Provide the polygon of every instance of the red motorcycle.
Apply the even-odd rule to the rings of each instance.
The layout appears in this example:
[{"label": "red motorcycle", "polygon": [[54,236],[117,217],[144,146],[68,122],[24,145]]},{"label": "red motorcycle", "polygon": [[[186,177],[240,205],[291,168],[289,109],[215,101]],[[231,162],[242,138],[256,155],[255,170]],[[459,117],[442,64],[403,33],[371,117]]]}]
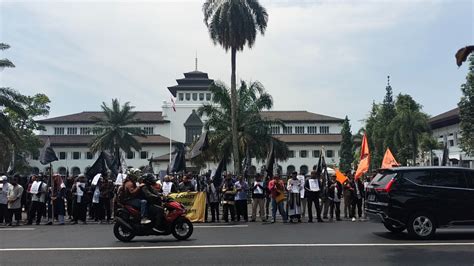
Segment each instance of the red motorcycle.
[{"label": "red motorcycle", "polygon": [[[157,215],[150,215],[152,218],[151,223],[145,224],[141,224],[141,219],[139,210],[129,205],[124,205],[118,209],[113,230],[116,238],[121,241],[125,242],[129,242],[136,236],[161,235],[168,235],[172,234],[177,240],[186,240],[193,234],[193,225],[190,220],[186,217],[186,209],[182,204],[166,197],[163,204],[164,208],[164,217],[160,223],[158,223]],[[162,207],[151,204],[149,207],[149,213],[156,213]]]}]

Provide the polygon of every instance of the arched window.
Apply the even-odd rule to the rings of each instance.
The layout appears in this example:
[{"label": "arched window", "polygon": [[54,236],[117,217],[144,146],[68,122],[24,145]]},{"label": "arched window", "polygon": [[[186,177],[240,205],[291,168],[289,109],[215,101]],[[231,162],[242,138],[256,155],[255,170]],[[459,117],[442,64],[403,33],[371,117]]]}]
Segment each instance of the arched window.
[{"label": "arched window", "polygon": [[58,170],[58,174],[62,176],[66,176],[66,173],[67,171],[65,167],[59,167]]},{"label": "arched window", "polygon": [[308,172],[308,166],[304,165],[303,164],[300,168],[299,174],[300,173],[302,175],[306,175]]},{"label": "arched window", "polygon": [[291,175],[291,173],[295,171],[295,166],[291,165],[290,164],[287,168],[287,175]]},{"label": "arched window", "polygon": [[79,168],[80,167],[73,167],[72,166],[71,171],[72,176],[78,176],[81,172]]}]

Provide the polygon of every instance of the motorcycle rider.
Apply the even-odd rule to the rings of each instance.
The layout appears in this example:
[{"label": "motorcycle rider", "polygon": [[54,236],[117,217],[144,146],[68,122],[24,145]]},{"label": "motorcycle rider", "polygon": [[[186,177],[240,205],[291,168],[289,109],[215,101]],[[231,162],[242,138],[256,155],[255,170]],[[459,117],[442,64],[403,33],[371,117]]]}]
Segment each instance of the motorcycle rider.
[{"label": "motorcycle rider", "polygon": [[137,182],[138,178],[141,174],[141,170],[133,168],[128,171],[127,176],[123,185],[124,194],[123,199],[123,203],[134,207],[140,209],[141,215],[141,224],[147,224],[151,222],[151,220],[147,218],[147,202],[144,198],[140,198],[140,194],[141,188],[145,186],[144,182],[137,186]]},{"label": "motorcycle rider", "polygon": [[155,215],[156,219],[156,227],[161,228],[164,215],[164,210],[162,206],[162,196],[156,188],[156,184],[157,180],[155,176],[151,173],[147,173],[141,177],[144,185],[141,189],[144,197],[147,201],[149,209],[148,208],[149,213]]}]

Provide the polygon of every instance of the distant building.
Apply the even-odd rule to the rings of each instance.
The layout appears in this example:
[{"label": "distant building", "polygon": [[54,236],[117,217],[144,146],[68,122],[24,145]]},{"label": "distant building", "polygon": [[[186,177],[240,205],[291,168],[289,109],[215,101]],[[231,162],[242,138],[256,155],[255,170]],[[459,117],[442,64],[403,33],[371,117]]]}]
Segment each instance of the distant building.
[{"label": "distant building", "polygon": [[[458,166],[474,168],[474,158],[467,155],[459,148],[459,143],[462,136],[460,128],[460,121],[459,108],[455,108],[451,110],[433,117],[428,121],[432,130],[433,137],[438,140],[438,143],[447,144],[449,152],[449,165],[454,166]],[[433,165],[441,165],[443,153],[443,150],[434,150],[435,156],[433,159]]]},{"label": "distant building", "polygon": [[[148,164],[152,154],[154,171],[166,170],[169,161],[170,141],[184,143],[189,145],[201,135],[206,117],[199,117],[196,112],[199,107],[211,101],[212,95],[208,86],[214,81],[209,78],[207,73],[195,70],[191,72],[184,73],[184,78],[177,79],[177,85],[168,87],[169,92],[175,97],[175,102],[163,101],[162,111],[150,112],[137,112],[136,117],[138,121],[132,126],[141,128],[146,132],[147,138],[137,138],[142,145],[142,150],[124,154],[126,165],[134,167],[143,167]],[[277,119],[283,122],[284,126],[276,125],[271,127],[271,134],[288,144],[290,152],[290,158],[284,162],[277,161],[283,174],[294,171],[307,173],[313,169],[323,151],[328,165],[337,165],[339,161],[339,153],[342,137],[340,133],[342,127],[343,119],[328,116],[305,111],[267,111],[261,114],[265,117],[271,119]],[[45,141],[48,137],[60,160],[53,163],[53,170],[65,175],[68,169],[70,174],[75,175],[85,172],[94,162],[98,155],[91,154],[88,147],[94,136],[100,132],[100,128],[95,127],[93,117],[102,117],[102,112],[83,112],[37,121],[42,125],[46,127],[46,131],[41,132],[40,138]],[[31,158],[30,163],[36,172],[43,171],[47,167],[40,164],[36,158]],[[253,159],[251,171],[259,171],[264,164]],[[232,169],[232,165],[228,165],[228,169]],[[216,166],[211,164],[211,168]]]}]

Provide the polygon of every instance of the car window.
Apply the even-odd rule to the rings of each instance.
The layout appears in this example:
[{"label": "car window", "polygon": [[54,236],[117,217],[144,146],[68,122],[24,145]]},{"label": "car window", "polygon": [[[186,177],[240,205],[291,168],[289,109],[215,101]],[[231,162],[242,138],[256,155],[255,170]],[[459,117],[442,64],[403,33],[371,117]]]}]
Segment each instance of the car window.
[{"label": "car window", "polygon": [[409,171],[403,173],[403,177],[419,185],[432,185],[432,181],[431,179],[430,172],[428,171]]},{"label": "car window", "polygon": [[462,188],[466,188],[467,186],[466,180],[464,175],[464,171],[459,170],[455,169],[443,169],[439,170],[433,170],[432,173],[432,181],[434,186],[451,187]]},{"label": "car window", "polygon": [[388,184],[389,181],[396,176],[396,173],[390,172],[386,172],[384,173],[380,173],[376,175],[373,179],[370,184],[373,185],[375,184],[377,186],[383,187]]},{"label": "car window", "polygon": [[469,188],[474,189],[474,171],[467,171],[465,172],[468,185]]}]

